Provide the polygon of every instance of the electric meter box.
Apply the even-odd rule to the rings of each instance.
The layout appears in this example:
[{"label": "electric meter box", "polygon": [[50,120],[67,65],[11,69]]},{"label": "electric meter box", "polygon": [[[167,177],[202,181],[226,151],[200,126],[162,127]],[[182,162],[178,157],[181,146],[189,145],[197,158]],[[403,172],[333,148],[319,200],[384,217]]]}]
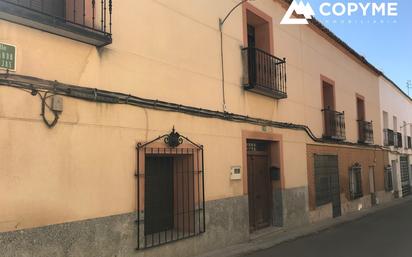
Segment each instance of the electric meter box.
[{"label": "electric meter box", "polygon": [[231,168],[230,179],[233,180],[241,180],[241,167],[239,166],[232,166]]}]

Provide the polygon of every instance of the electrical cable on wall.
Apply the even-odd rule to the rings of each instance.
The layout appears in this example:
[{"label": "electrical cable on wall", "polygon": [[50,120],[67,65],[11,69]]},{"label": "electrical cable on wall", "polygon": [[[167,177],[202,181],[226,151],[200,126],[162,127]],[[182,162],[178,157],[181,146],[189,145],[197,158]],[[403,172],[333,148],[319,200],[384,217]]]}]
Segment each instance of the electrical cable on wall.
[{"label": "electrical cable on wall", "polygon": [[[360,146],[372,148],[382,148],[378,145],[365,145],[357,143],[347,142],[338,142],[316,137],[309,127],[305,125],[282,122],[275,121],[251,117],[244,115],[232,113],[216,111],[162,101],[142,98],[128,94],[72,85],[60,83],[56,81],[45,80],[33,77],[14,74],[4,73],[0,75],[0,86],[7,86],[20,89],[30,93],[34,96],[41,93],[51,93],[51,97],[57,95],[101,103],[116,104],[124,104],[157,110],[182,113],[199,117],[219,119],[229,121],[283,129],[299,130],[305,132],[314,142],[354,146]],[[46,125],[52,127],[56,125],[59,117],[59,112],[53,112],[55,116],[53,122],[45,121]],[[45,103],[43,108],[53,109]],[[43,96],[44,100],[50,96],[44,94]]]},{"label": "electrical cable on wall", "polygon": [[219,19],[219,27],[220,43],[220,47],[221,67],[221,72],[222,92],[222,104],[223,112],[227,112],[226,100],[225,91],[225,77],[224,62],[224,58],[223,39],[223,26],[226,21],[231,14],[232,14],[234,10],[249,0],[242,0],[231,9],[223,19]]},{"label": "electrical cable on wall", "polygon": [[[44,122],[48,127],[48,128],[52,128],[57,124],[59,117],[59,113],[51,108],[51,106],[46,103],[47,99],[54,96],[54,94],[52,95],[48,95],[49,93],[47,90],[42,96],[39,92],[38,94],[41,100],[41,115]],[[45,112],[46,108],[52,113],[54,117],[53,121],[51,121],[51,122],[47,120]]]}]

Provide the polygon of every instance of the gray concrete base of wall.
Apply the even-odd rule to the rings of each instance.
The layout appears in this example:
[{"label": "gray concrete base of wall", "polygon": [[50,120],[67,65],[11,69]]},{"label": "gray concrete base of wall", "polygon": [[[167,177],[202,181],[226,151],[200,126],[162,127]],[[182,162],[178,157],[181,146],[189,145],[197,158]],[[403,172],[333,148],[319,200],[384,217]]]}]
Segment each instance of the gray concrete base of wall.
[{"label": "gray concrete base of wall", "polygon": [[295,227],[307,224],[309,223],[309,216],[308,193],[308,187],[297,187],[293,188],[284,189],[282,193],[283,203],[283,227]]},{"label": "gray concrete base of wall", "polygon": [[386,203],[394,200],[395,198],[394,193],[390,191],[389,192],[383,191],[378,191],[377,193],[376,191],[377,205]]},{"label": "gray concrete base of wall", "polygon": [[135,221],[136,217],[135,213],[126,214],[88,220],[48,226],[44,227],[10,232],[0,233],[0,257],[128,257],[133,256],[158,257],[177,256],[181,257],[194,256],[212,250],[247,241],[249,237],[249,224],[247,195],[220,200],[206,202],[206,232],[202,235],[146,250],[136,251],[136,242],[137,234]]},{"label": "gray concrete base of wall", "polygon": [[[358,199],[352,200],[348,200],[344,194],[341,194],[341,206],[342,216],[352,213],[361,211],[365,209],[370,209],[372,206],[372,202],[371,195],[367,195]],[[309,212],[309,217],[310,223],[314,223],[322,221],[327,219],[332,218],[332,204],[330,203],[322,206],[316,208],[316,209]],[[394,194],[392,192],[378,191],[376,194],[376,204],[381,205],[395,200]]]}]

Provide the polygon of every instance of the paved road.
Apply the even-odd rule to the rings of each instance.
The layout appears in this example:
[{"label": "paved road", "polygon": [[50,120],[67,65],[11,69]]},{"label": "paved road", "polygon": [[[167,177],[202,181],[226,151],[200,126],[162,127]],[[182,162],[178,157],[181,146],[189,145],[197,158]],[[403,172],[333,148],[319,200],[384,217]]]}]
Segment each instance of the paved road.
[{"label": "paved road", "polygon": [[412,257],[412,201],[408,201],[400,205],[386,209],[352,222],[344,224],[316,234],[289,242],[284,243],[269,249],[246,256],[249,257]]}]

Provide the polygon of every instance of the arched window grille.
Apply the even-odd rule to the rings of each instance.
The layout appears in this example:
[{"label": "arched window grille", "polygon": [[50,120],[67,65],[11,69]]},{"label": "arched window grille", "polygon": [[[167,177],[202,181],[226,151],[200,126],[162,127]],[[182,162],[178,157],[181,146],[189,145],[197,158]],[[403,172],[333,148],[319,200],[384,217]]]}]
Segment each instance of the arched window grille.
[{"label": "arched window grille", "polygon": [[198,235],[205,232],[205,212],[204,169],[203,146],[195,143],[186,137],[179,134],[173,129],[170,134],[166,134],[146,143],[138,143],[137,148],[137,233],[137,249],[149,248]]}]

